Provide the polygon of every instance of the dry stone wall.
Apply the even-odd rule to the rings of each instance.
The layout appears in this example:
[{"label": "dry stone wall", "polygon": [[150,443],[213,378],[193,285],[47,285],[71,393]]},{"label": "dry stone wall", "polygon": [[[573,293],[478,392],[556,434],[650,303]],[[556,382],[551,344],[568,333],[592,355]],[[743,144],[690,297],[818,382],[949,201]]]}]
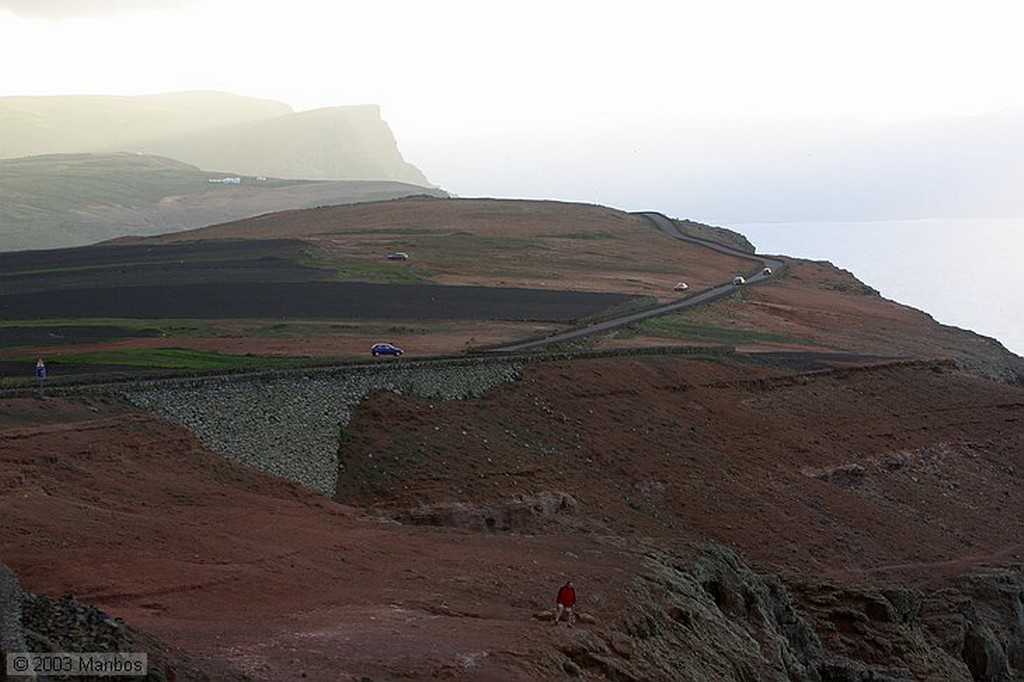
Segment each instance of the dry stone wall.
[{"label": "dry stone wall", "polygon": [[437,400],[476,398],[500,384],[519,378],[522,363],[507,358],[482,358],[418,364],[398,362],[381,363],[371,367],[336,368],[240,376],[236,375],[144,382],[120,389],[119,393],[137,407],[152,410],[163,417],[190,430],[207,447],[228,458],[272,474],[293,480],[326,494],[334,494],[337,476],[340,437],[358,403],[372,391],[385,390]]}]

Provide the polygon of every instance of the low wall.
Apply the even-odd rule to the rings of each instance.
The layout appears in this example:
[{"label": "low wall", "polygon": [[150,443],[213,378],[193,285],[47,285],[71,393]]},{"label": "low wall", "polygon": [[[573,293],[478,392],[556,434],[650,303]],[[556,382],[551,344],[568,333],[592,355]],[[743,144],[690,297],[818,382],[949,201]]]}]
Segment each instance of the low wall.
[{"label": "low wall", "polygon": [[335,493],[341,435],[358,403],[373,390],[384,390],[436,400],[451,400],[477,397],[503,383],[517,380],[525,363],[578,358],[664,354],[681,355],[729,355],[734,349],[727,347],[670,347],[598,352],[572,350],[515,356],[495,355],[416,361],[391,361],[345,367],[320,368],[242,375],[234,374],[134,382],[105,388],[137,407],[150,410],[192,432],[204,446],[228,458],[278,476],[287,478],[329,495]]},{"label": "low wall", "polygon": [[462,399],[478,396],[500,384],[518,378],[522,363],[509,359],[489,358],[428,364],[381,363],[373,367],[271,373],[247,376],[228,375],[181,380],[165,380],[139,383],[117,390],[130,404],[152,411],[190,430],[205,446],[231,459],[270,473],[290,479],[327,494],[335,493],[340,436],[358,403],[373,390],[385,390],[433,399]]}]

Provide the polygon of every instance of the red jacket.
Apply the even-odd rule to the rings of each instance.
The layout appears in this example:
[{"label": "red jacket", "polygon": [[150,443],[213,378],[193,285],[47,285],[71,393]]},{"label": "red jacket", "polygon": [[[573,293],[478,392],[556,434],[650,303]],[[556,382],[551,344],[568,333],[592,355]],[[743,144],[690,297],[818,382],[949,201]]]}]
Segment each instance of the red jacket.
[{"label": "red jacket", "polygon": [[571,585],[567,584],[561,587],[557,596],[556,603],[568,607],[574,607],[576,604],[576,596],[574,588]]}]

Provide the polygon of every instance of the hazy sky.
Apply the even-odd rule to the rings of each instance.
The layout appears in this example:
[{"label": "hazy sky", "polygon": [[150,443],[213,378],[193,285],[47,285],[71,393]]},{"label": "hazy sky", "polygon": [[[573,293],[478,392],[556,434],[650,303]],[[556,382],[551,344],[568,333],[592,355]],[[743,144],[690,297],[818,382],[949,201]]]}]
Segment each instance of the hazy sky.
[{"label": "hazy sky", "polygon": [[[837,177],[831,185],[862,186],[864,196],[800,190],[837,169],[806,162],[841,158],[854,130],[856,166],[890,166],[902,160],[873,153],[881,129],[936,118],[1024,110],[1024,90],[1018,83],[1024,57],[1019,0],[895,0],[848,2],[825,0],[635,0],[628,2],[561,0],[461,0],[358,2],[335,0],[0,0],[0,95],[135,94],[207,89],[280,100],[299,111],[318,107],[378,103],[405,156],[436,184],[459,195],[517,196],[589,201],[627,209],[660,208],[704,220],[862,219],[820,208],[861,205],[880,188],[902,187],[900,179]],[[892,196],[880,198],[877,218],[937,217],[923,208]],[[937,195],[962,182],[955,173],[916,188]],[[777,210],[802,200],[801,195],[818,197],[801,211]],[[777,170],[797,165],[802,170],[781,176]],[[916,178],[919,168],[906,167],[903,174]],[[1001,216],[1007,211],[999,204],[988,213]],[[870,136],[857,126],[875,124]]]},{"label": "hazy sky", "polygon": [[[940,115],[1024,111],[1024,88],[1019,87],[1019,68],[1024,61],[1018,0],[895,0],[848,2],[821,0],[582,1],[572,0],[350,2],[339,0],[0,0],[0,95],[131,94],[211,89],[284,101],[297,110],[349,104],[378,103],[407,158],[443,187],[460,194],[544,194],[542,163],[556,176],[594,170],[591,155],[635,172],[631,160],[658,171],[655,147],[704,126],[773,119],[773,125],[816,115],[844,121],[907,122]],[[647,201],[642,197],[604,196],[601,178],[593,177],[586,188],[552,184],[549,194],[613,204]],[[696,153],[686,146],[670,151],[676,159]]]},{"label": "hazy sky", "polygon": [[285,101],[297,110],[346,104],[377,103],[400,139],[532,127],[606,127],[684,117],[834,115],[890,120],[946,113],[979,113],[1024,106],[1024,88],[1019,87],[1019,68],[1024,62],[1020,3],[1015,0],[897,0],[846,2],[823,0],[734,0],[602,2],[598,0],[432,1],[349,2],[342,0],[0,0],[0,56],[4,65],[1,94],[144,93],[210,88]]}]

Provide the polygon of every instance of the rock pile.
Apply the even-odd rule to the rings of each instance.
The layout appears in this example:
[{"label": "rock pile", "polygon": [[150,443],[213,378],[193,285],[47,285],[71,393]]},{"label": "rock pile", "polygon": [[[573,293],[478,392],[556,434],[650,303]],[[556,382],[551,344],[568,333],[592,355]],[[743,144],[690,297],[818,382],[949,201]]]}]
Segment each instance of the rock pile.
[{"label": "rock pile", "polygon": [[518,531],[534,528],[554,519],[571,520],[579,515],[579,502],[569,493],[553,491],[522,497],[504,504],[490,505],[475,505],[461,502],[426,505],[409,510],[401,510],[391,517],[400,523],[412,525],[441,526],[480,531]]},{"label": "rock pile", "polygon": [[37,653],[60,652],[89,652],[108,653],[133,650],[133,639],[129,630],[119,618],[114,618],[94,607],[78,601],[73,595],[67,594],[57,598],[26,593],[21,596],[22,626],[28,650]]},{"label": "rock pile", "polygon": [[21,629],[21,590],[17,579],[13,572],[4,564],[0,562],[0,659],[4,654],[25,651],[25,644]]}]

